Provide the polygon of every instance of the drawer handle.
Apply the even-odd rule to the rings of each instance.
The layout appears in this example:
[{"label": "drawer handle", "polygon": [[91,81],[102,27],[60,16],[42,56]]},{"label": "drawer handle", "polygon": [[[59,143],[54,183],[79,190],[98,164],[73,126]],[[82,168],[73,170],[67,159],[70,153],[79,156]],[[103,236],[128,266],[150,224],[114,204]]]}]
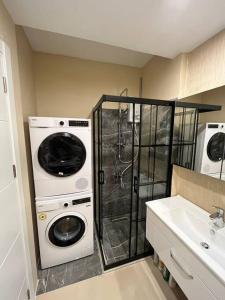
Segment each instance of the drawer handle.
[{"label": "drawer handle", "polygon": [[173,250],[170,250],[170,255],[173,260],[176,264],[181,270],[189,279],[193,279],[194,277],[185,270],[185,269],[176,258],[174,255],[175,254],[171,251]]}]

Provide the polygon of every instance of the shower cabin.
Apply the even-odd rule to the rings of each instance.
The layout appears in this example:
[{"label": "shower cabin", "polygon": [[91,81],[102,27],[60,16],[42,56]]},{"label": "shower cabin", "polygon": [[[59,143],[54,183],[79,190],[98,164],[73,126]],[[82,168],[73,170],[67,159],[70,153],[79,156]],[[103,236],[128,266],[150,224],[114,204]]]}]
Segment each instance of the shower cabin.
[{"label": "shower cabin", "polygon": [[94,180],[95,212],[95,221],[104,267],[106,269],[140,258],[153,253],[153,249],[146,239],[146,211],[145,202],[170,196],[171,189],[172,163],[191,169],[194,168],[198,118],[200,112],[216,110],[215,107],[198,104],[128,97],[103,95],[101,99],[93,110],[93,152]]}]

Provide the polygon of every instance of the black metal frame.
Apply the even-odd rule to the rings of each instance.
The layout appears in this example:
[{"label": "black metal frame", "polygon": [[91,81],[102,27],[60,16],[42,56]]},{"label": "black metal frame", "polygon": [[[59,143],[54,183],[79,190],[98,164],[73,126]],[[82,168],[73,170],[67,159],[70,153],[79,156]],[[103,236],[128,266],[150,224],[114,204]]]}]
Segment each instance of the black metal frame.
[{"label": "black metal frame", "polygon": [[[139,218],[139,189],[138,187],[142,185],[140,181],[140,160],[142,147],[146,147],[154,149],[154,165],[155,163],[155,154],[157,147],[169,147],[168,156],[167,177],[166,181],[159,182],[166,184],[166,192],[161,196],[170,196],[171,192],[172,170],[173,163],[172,158],[172,153],[174,144],[173,140],[174,120],[176,107],[183,107],[183,120],[186,108],[191,108],[195,109],[195,124],[193,140],[191,144],[192,148],[192,168],[194,168],[197,136],[198,120],[199,113],[211,111],[216,111],[222,108],[219,106],[180,102],[175,100],[169,101],[131,97],[103,95],[100,100],[93,109],[93,159],[94,181],[94,212],[95,220],[102,258],[103,260],[103,265],[105,270],[118,266],[149,255],[153,253],[152,251],[137,255],[138,216]],[[101,242],[102,236],[102,187],[104,183],[104,173],[102,173],[102,128],[102,104],[105,102],[128,103],[133,104],[133,123],[134,125],[135,111],[135,104],[140,104],[140,112],[139,145],[136,145],[134,139],[134,128],[132,131],[132,160],[131,183],[130,214],[130,226],[129,230],[130,234],[129,245],[129,258],[107,265],[105,260]],[[142,105],[154,105],[158,108],[160,106],[167,106],[171,107],[170,135],[168,144],[156,144],[156,137],[157,127],[155,130],[155,143],[150,145],[141,145],[142,117]],[[137,205],[136,218],[136,236],[135,255],[131,256],[131,241],[132,227],[133,201],[134,193],[136,193],[136,201]],[[138,177],[135,182],[134,175],[134,147],[139,146],[138,163]],[[96,178],[96,142],[97,142],[98,152],[98,178]],[[95,135],[96,126],[98,126],[98,137],[97,141]],[[181,148],[186,145],[181,138],[181,143],[178,143]],[[97,202],[96,195],[96,187],[97,185],[99,198]],[[151,200],[155,199],[152,186],[152,195]],[[96,124],[95,114],[97,113],[97,118],[98,124]],[[156,183],[153,178],[153,186]],[[156,126],[157,124],[157,113],[156,115]],[[183,135],[183,125],[181,135]]]},{"label": "black metal frame", "polygon": [[[189,108],[193,109],[192,112],[186,110],[188,108],[183,105],[179,106],[175,106],[174,117],[179,116],[179,122],[178,141],[175,143],[174,141],[172,146],[177,148],[177,155],[176,160],[172,161],[179,166],[188,168],[194,170],[195,162],[195,157],[197,140],[198,126],[199,115],[199,111],[195,106],[194,108],[190,107]],[[186,126],[186,118],[188,114],[192,114],[194,111],[194,119],[193,130],[189,129],[189,137],[188,141],[185,140]],[[183,161],[184,155],[184,147],[188,147],[187,157],[188,159],[189,153],[191,153],[189,165],[190,163],[190,166],[185,166]],[[176,110],[178,107],[182,108],[182,112],[177,113]],[[189,151],[190,146],[191,147],[191,151]]]}]

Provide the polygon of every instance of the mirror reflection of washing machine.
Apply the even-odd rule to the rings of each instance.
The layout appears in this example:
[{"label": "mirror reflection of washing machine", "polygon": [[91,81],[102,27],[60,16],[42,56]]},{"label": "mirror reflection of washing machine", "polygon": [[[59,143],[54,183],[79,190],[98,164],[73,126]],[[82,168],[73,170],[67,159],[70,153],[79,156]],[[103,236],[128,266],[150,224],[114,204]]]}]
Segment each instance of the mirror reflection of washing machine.
[{"label": "mirror reflection of washing machine", "polygon": [[68,262],[93,254],[93,205],[92,194],[87,194],[83,193],[80,195],[74,196],[54,197],[48,200],[40,201],[36,202],[37,219],[41,262],[41,266],[43,269],[49,267]]},{"label": "mirror reflection of washing machine", "polygon": [[195,170],[199,172],[216,178],[220,178],[220,173],[224,178],[225,170],[225,166],[224,162],[225,156],[225,123],[207,123],[205,124],[200,124],[198,130],[196,156]]},{"label": "mirror reflection of washing machine", "polygon": [[222,161],[220,160],[224,159],[225,141],[225,133],[221,132],[216,132],[209,140],[207,146],[207,153],[208,157],[211,161],[215,162]]},{"label": "mirror reflection of washing machine", "polygon": [[92,191],[91,140],[91,121],[87,119],[50,118],[42,117],[29,117],[29,122],[31,145],[33,168],[34,179],[36,199],[38,201],[45,197]]}]

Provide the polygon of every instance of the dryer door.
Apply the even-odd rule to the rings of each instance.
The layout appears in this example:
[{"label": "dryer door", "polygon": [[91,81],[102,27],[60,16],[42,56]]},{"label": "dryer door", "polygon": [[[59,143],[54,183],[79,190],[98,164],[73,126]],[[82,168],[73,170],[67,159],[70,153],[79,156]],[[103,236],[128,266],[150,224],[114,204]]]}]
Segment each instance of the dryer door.
[{"label": "dryer door", "polygon": [[70,246],[76,243],[84,236],[86,229],[86,224],[85,219],[78,215],[74,214],[69,214],[67,215],[59,216],[52,222],[48,228],[47,232],[49,241],[55,246],[64,247]]},{"label": "dryer door", "polygon": [[60,177],[64,177],[72,175],[76,173],[81,169],[85,162],[86,158],[86,151],[85,147],[80,139],[71,133],[63,132],[58,133],[52,134],[45,139],[41,144],[38,151],[38,159],[39,163],[44,170],[48,173],[55,176]]},{"label": "dryer door", "polygon": [[224,159],[225,143],[225,133],[219,132],[215,134],[210,138],[210,139],[207,146],[207,153],[208,157],[211,161],[215,162],[222,161],[220,160]]}]

